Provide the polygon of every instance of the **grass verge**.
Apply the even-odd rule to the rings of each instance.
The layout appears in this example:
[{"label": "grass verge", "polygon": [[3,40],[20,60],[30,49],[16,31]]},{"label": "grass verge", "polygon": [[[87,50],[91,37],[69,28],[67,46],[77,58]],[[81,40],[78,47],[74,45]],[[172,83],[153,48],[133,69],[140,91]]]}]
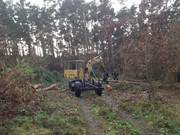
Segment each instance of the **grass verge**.
[{"label": "grass verge", "polygon": [[39,106],[39,110],[37,111],[32,115],[19,115],[7,122],[0,132],[5,135],[35,135],[88,135],[87,125],[86,125],[85,121],[81,115],[82,115],[79,107],[76,101],[74,100],[68,95],[64,92],[48,92],[46,96],[48,96],[44,100]]},{"label": "grass verge", "polygon": [[175,105],[166,104],[159,102],[138,101],[137,102],[129,101],[123,102],[124,103],[120,105],[127,111],[130,112],[134,115],[135,118],[144,118],[148,123],[149,124],[160,130],[161,135],[180,135],[180,116],[178,112],[180,112],[180,103]]},{"label": "grass verge", "polygon": [[96,100],[93,105],[91,111],[92,109],[92,113],[97,117],[98,120],[99,118],[102,123],[101,123],[104,127],[105,131],[105,135],[139,135],[139,130],[134,127],[129,123],[124,120],[119,116],[117,112],[114,111],[108,107],[103,103],[99,100]]}]

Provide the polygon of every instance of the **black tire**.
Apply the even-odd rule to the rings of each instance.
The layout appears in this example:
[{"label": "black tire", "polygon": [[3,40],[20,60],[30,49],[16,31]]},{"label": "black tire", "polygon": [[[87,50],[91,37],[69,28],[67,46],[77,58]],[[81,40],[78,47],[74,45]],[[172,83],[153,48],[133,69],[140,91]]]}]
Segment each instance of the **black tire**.
[{"label": "black tire", "polygon": [[96,89],[95,92],[98,96],[101,96],[102,94],[102,89]]},{"label": "black tire", "polygon": [[74,87],[72,87],[74,82],[71,82],[70,80],[69,85],[69,89],[72,91],[74,91]]},{"label": "black tire", "polygon": [[70,80],[68,84],[70,91],[72,88],[72,82]]},{"label": "black tire", "polygon": [[81,88],[80,90],[77,86],[77,88],[75,88],[75,95],[76,97],[80,97],[81,95]]},{"label": "black tire", "polygon": [[75,96],[78,97],[82,96],[81,95],[81,91],[82,83],[79,81],[75,81],[74,83],[74,87],[73,88],[75,92]]}]

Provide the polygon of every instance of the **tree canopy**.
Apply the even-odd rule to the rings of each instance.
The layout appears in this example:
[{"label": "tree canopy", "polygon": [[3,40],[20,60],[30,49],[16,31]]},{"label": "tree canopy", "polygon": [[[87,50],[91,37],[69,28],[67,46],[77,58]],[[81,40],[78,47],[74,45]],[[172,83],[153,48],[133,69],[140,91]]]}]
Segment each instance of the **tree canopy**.
[{"label": "tree canopy", "polygon": [[111,5],[111,0],[100,0],[100,4],[95,1],[87,2],[83,0],[45,0],[43,6],[36,6],[25,0],[21,0],[14,4],[12,2],[0,0],[0,36],[1,56],[11,56],[22,57],[27,55],[32,56],[48,57],[64,59],[65,58],[79,58],[83,56],[93,56],[103,52],[104,61],[107,65],[107,69],[111,71],[115,68],[123,72],[128,71],[139,73],[139,71],[144,71],[147,64],[149,69],[154,75],[161,70],[174,71],[178,69],[177,58],[178,53],[177,50],[179,41],[178,36],[179,36],[180,14],[180,4],[179,0],[169,1],[171,0],[142,0],[140,5],[129,8],[120,8],[118,12],[115,12]]}]

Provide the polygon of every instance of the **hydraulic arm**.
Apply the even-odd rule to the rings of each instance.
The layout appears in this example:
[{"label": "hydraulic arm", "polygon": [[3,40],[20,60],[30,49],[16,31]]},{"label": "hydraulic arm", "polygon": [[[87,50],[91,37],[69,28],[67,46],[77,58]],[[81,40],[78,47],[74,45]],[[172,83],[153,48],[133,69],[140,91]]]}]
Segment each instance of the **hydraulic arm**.
[{"label": "hydraulic arm", "polygon": [[88,72],[93,74],[93,77],[97,78],[94,72],[93,71],[93,65],[97,64],[97,63],[101,64],[101,65],[104,69],[104,66],[103,59],[101,55],[99,55],[91,59],[87,62],[86,67],[88,68]]}]

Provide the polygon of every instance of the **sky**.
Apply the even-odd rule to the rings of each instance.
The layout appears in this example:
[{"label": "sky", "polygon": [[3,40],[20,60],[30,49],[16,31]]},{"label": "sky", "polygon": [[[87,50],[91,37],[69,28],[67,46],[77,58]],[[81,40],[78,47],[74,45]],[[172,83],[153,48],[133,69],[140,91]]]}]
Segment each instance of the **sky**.
[{"label": "sky", "polygon": [[[128,8],[132,6],[132,5],[136,5],[140,4],[141,0],[123,0],[125,1],[123,5],[121,4],[120,3],[121,0],[111,0],[112,4],[112,8],[113,7],[115,11],[117,11],[124,6],[128,7]],[[43,0],[26,0],[29,1],[33,4],[41,6],[42,4],[43,6]],[[88,2],[93,1],[91,0],[84,0]],[[18,1],[20,0],[18,0],[11,0],[15,2]]]}]

